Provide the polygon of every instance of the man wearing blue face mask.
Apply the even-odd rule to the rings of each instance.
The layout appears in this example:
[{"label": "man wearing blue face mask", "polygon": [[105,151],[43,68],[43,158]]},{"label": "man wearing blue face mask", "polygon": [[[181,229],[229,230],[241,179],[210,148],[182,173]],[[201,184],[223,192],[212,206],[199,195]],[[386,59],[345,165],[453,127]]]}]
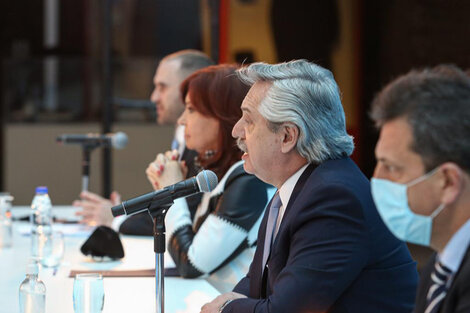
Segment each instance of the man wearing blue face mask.
[{"label": "man wearing blue face mask", "polygon": [[470,77],[455,66],[439,66],[434,68],[411,72],[395,80],[382,90],[375,99],[372,105],[372,117],[380,130],[380,136],[376,148],[377,164],[371,184],[373,198],[383,220],[393,234],[402,240],[421,245],[429,246],[437,252],[422,272],[416,300],[415,312],[435,313],[460,312],[470,312],[470,141],[468,137],[470,133]]}]

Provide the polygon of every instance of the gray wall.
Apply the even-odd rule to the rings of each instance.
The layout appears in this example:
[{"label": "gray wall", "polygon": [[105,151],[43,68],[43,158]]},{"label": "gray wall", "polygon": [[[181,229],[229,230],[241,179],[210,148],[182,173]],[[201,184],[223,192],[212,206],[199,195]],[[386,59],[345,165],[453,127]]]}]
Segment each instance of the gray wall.
[{"label": "gray wall", "polygon": [[[84,133],[99,132],[99,124],[79,124],[75,125],[45,124],[38,125],[18,124],[8,124],[5,130],[5,145],[4,178],[6,189],[15,197],[14,205],[29,205],[34,195],[35,186],[44,185],[49,186],[49,191],[53,204],[64,205],[70,204],[78,197],[81,187],[81,166],[82,152],[80,147],[75,145],[61,146],[56,143],[55,139],[58,135],[66,133]],[[170,146],[174,131],[173,127],[148,124],[136,125],[126,124],[120,125],[114,125],[114,131],[123,131],[129,136],[129,142],[126,148],[122,150],[113,150],[113,189],[119,191],[125,199],[151,191],[152,189],[145,175],[145,170],[149,162],[153,160],[158,152],[166,151]],[[101,149],[96,149],[91,156],[92,163],[91,167],[90,190],[101,194]]]}]

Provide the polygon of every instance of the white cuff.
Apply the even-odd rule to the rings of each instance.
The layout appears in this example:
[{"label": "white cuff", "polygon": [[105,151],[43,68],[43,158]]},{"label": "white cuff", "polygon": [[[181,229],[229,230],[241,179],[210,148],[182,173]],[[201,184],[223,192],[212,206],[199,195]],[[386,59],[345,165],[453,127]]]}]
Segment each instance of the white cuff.
[{"label": "white cuff", "polygon": [[112,222],[111,227],[111,228],[117,232],[119,232],[119,229],[122,223],[127,219],[127,215],[120,215],[122,216],[115,217]]},{"label": "white cuff", "polygon": [[179,198],[175,199],[174,203],[169,209],[165,218],[165,222],[167,245],[168,241],[173,234],[175,232],[182,227],[188,225],[192,225],[191,218],[188,206],[185,198]]}]

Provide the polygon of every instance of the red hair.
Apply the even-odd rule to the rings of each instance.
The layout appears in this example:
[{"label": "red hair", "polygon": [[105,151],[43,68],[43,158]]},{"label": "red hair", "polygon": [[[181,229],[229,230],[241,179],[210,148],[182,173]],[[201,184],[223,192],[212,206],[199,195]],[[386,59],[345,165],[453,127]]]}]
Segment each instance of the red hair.
[{"label": "red hair", "polygon": [[200,155],[201,164],[205,169],[209,169],[215,172],[220,180],[223,176],[234,163],[240,160],[242,152],[238,148],[235,140],[231,134],[233,127],[242,116],[241,104],[250,87],[240,81],[235,72],[240,66],[234,65],[223,64],[219,65],[210,66],[195,72],[183,81],[180,87],[183,101],[189,93],[192,104],[197,111],[203,115],[217,119],[219,122],[219,130],[216,154],[211,158],[206,160]]}]

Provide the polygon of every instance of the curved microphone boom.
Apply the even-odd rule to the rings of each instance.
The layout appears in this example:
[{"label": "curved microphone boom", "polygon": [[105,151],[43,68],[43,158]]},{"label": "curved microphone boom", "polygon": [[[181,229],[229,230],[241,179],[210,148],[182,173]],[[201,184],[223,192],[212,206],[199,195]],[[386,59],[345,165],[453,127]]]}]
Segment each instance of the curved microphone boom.
[{"label": "curved microphone boom", "polygon": [[113,217],[124,215],[133,215],[147,210],[151,212],[154,209],[158,209],[172,204],[174,199],[183,197],[200,192],[209,192],[213,190],[219,182],[215,173],[209,170],[203,170],[196,176],[169,186],[162,189],[139,196],[123,202],[119,205],[115,206],[111,208]]},{"label": "curved microphone boom", "polygon": [[117,149],[121,149],[125,147],[128,142],[128,138],[126,134],[122,132],[117,132],[103,135],[101,134],[64,134],[56,138],[57,142],[64,144],[78,144],[92,148],[101,146],[106,147],[112,147]]}]

